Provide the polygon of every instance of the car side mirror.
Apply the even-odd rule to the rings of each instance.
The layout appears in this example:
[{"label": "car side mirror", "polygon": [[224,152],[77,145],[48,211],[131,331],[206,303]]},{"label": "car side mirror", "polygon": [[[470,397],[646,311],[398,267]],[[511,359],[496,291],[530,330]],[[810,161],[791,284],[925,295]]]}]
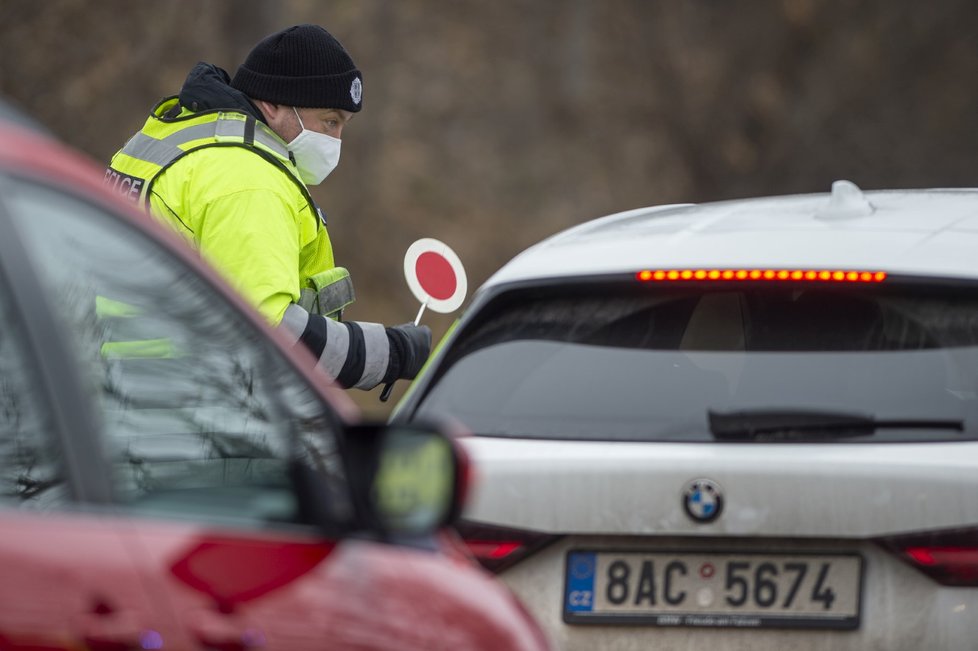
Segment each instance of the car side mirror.
[{"label": "car side mirror", "polygon": [[367,528],[377,529],[390,537],[407,537],[424,536],[454,522],[461,511],[468,482],[468,460],[450,433],[439,428],[412,423],[408,424],[368,424],[351,426],[346,429],[343,447],[360,522]]}]

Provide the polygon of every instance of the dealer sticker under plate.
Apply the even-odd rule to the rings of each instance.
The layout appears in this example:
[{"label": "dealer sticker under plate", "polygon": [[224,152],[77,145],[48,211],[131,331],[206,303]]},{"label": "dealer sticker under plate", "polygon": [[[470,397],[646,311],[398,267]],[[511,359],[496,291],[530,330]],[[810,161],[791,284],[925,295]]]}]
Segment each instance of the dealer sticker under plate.
[{"label": "dealer sticker under plate", "polygon": [[564,604],[564,622],[576,624],[619,624],[665,626],[854,629],[859,626],[862,571],[862,557],[855,554],[822,554],[710,553],[571,550],[566,557]]}]

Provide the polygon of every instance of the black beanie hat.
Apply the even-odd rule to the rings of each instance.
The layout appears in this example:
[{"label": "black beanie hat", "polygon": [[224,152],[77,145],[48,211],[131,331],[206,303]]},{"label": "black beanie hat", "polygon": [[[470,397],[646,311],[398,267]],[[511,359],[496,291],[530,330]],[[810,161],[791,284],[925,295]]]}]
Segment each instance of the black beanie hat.
[{"label": "black beanie hat", "polygon": [[253,48],[234,76],[230,85],[252,98],[299,107],[316,108],[336,108],[358,113],[362,107],[362,76],[343,46],[322,27],[308,23],[287,28],[265,38]]}]

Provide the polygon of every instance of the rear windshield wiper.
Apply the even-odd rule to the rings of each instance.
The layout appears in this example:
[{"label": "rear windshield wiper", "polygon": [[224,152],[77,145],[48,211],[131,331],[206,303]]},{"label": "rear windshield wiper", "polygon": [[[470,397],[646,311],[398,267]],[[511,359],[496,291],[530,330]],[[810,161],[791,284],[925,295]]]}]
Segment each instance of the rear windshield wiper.
[{"label": "rear windshield wiper", "polygon": [[892,419],[879,419],[863,414],[839,412],[795,410],[745,410],[722,413],[709,410],[708,414],[710,430],[716,440],[783,440],[861,436],[874,433],[878,429],[949,429],[963,431],[964,425],[962,420]]}]

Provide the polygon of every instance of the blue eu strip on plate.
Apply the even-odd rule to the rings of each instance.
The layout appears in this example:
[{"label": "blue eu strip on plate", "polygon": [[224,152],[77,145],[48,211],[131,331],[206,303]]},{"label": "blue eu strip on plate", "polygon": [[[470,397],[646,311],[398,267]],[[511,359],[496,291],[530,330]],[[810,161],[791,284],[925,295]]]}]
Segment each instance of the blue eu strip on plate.
[{"label": "blue eu strip on plate", "polygon": [[596,554],[592,552],[571,552],[567,560],[566,610],[570,612],[592,612],[594,604],[594,581],[596,565]]}]

